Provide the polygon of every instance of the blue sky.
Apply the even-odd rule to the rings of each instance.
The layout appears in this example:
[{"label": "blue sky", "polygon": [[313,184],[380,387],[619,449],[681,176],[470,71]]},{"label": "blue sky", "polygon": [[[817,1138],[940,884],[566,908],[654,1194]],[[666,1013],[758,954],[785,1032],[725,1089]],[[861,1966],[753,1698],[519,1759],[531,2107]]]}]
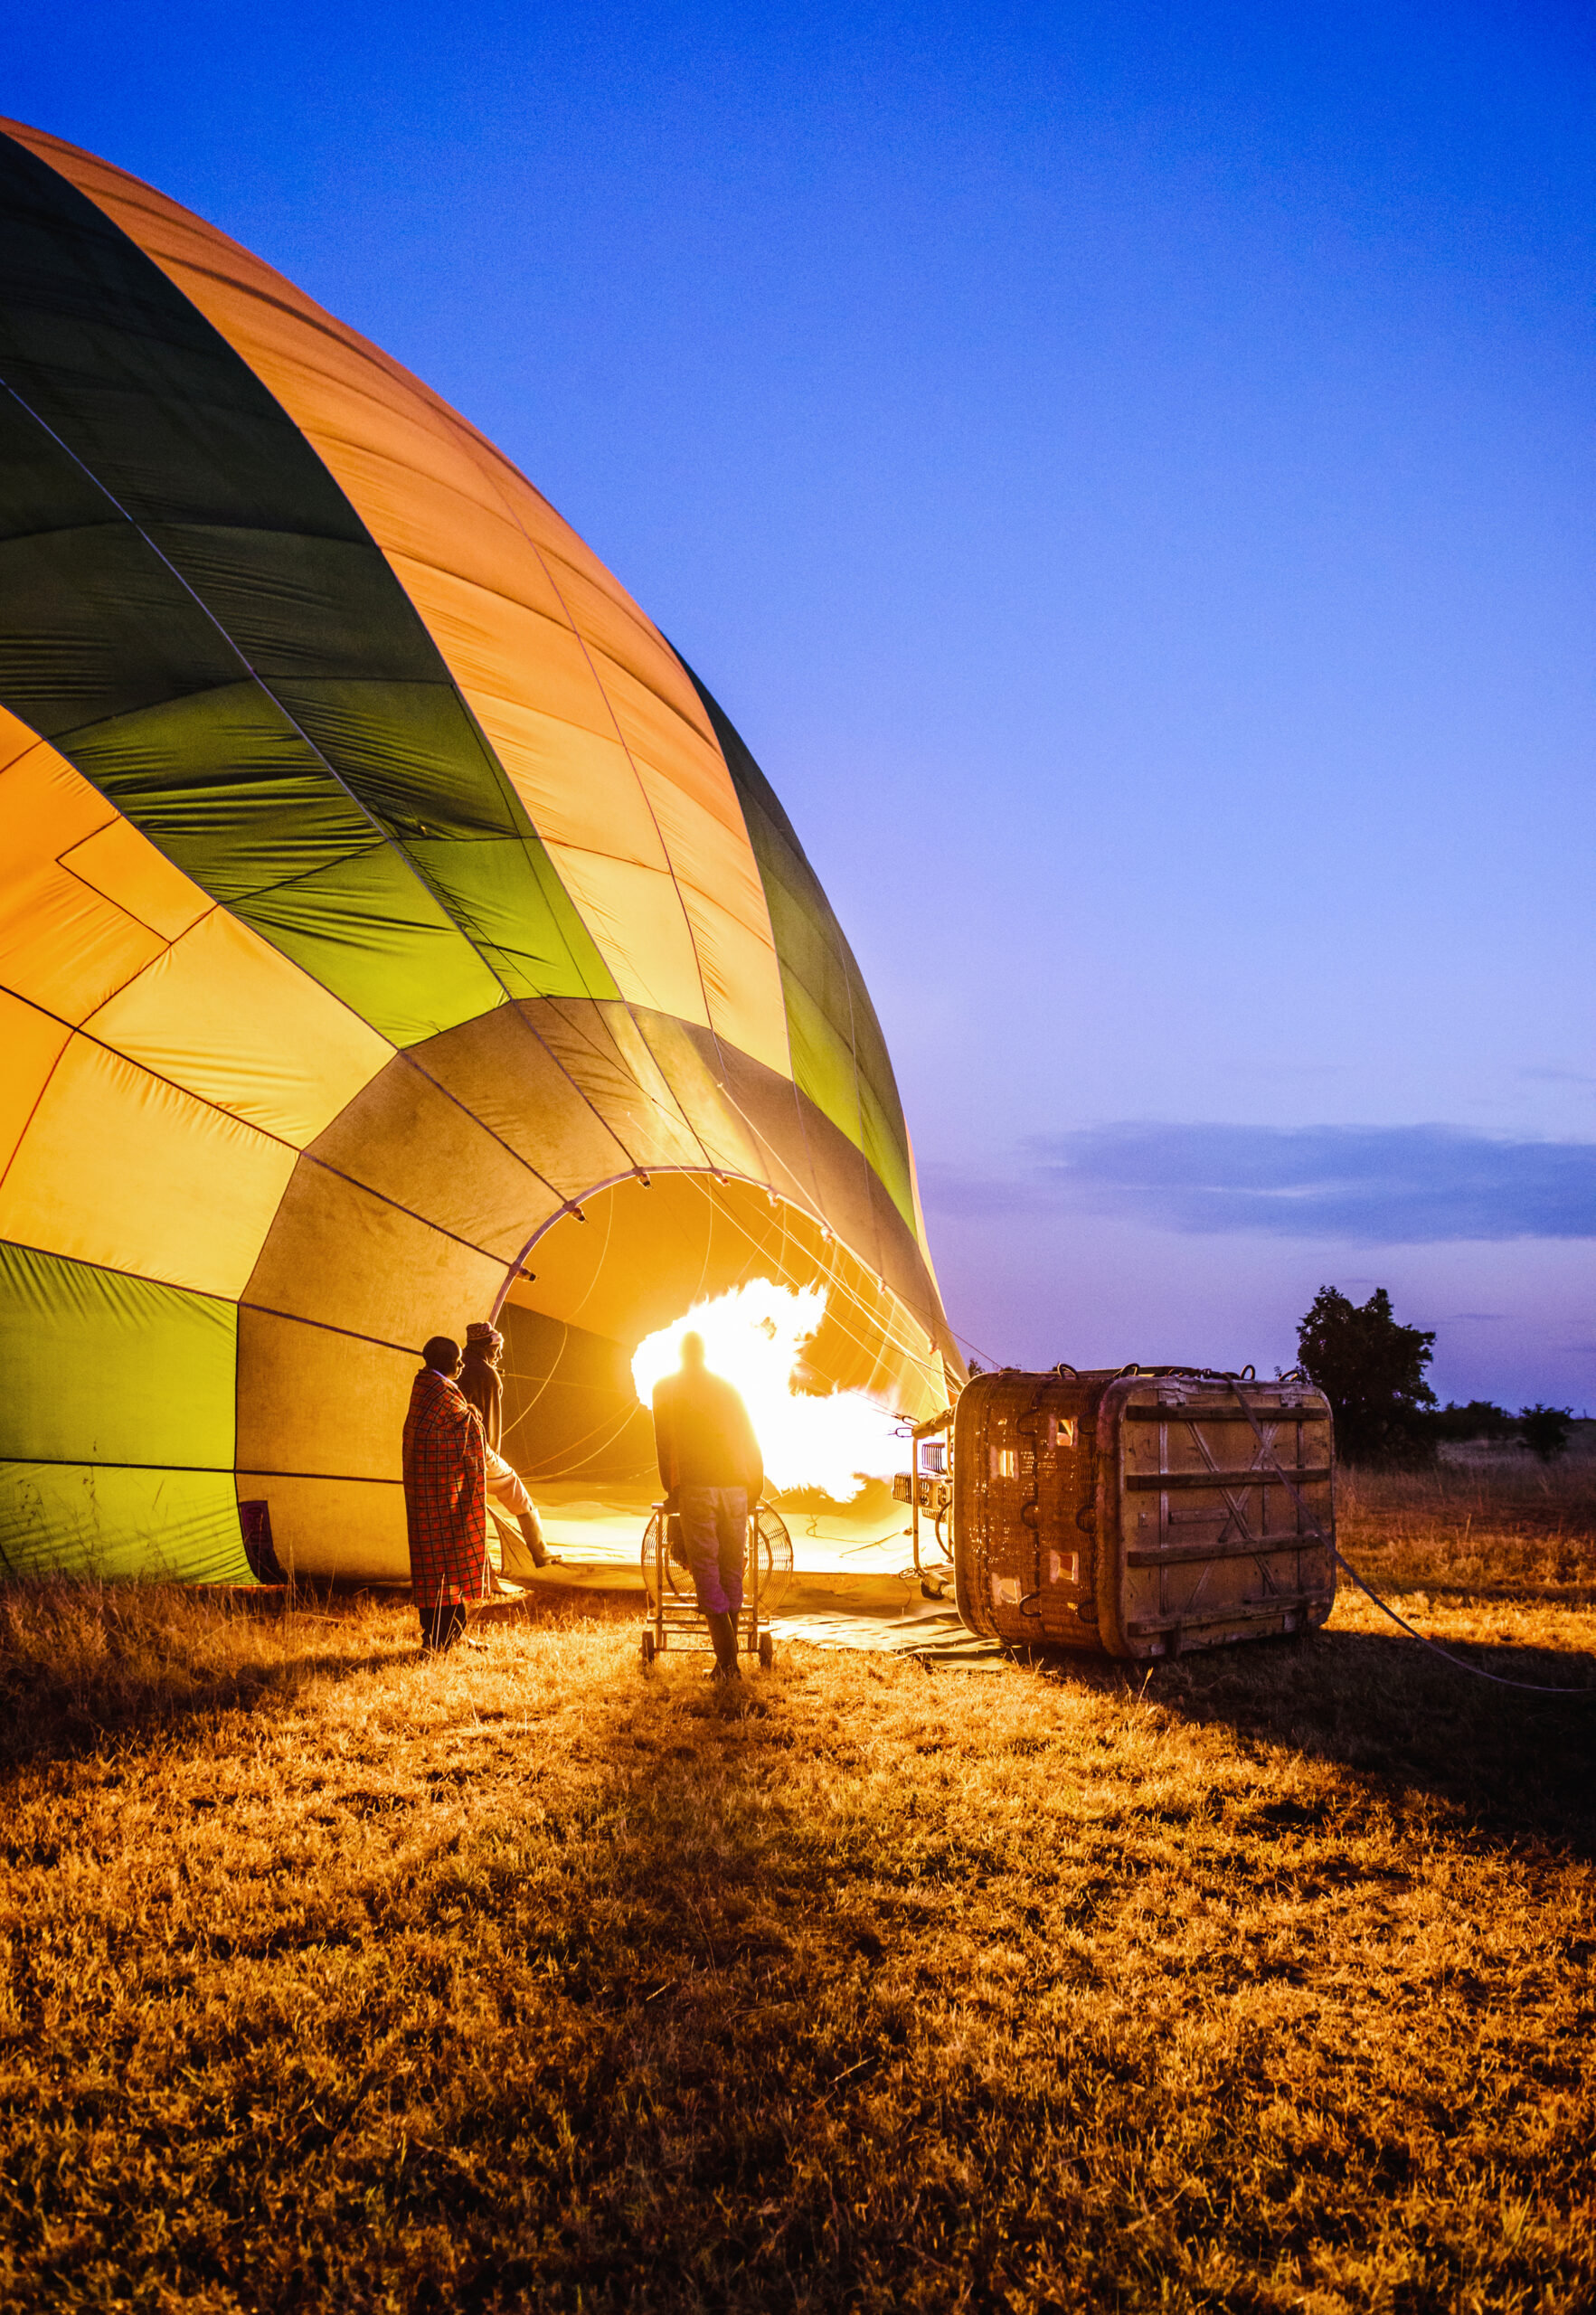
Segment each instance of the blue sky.
[{"label": "blue sky", "polygon": [[59,5],[9,26],[0,107],[105,153],[217,221],[406,361],[502,443],[601,553],[721,697],[781,793],[855,943],[885,1023],[924,1169],[934,1245],[953,1323],[990,1357],[1289,1361],[1296,1319],[1320,1283],[1392,1289],[1400,1317],[1435,1328],[1441,1393],[1596,1404],[1596,850],[1592,308],[1596,35],[1589,12],[1544,5],[1052,5],[1030,8],[392,6],[366,11]]}]

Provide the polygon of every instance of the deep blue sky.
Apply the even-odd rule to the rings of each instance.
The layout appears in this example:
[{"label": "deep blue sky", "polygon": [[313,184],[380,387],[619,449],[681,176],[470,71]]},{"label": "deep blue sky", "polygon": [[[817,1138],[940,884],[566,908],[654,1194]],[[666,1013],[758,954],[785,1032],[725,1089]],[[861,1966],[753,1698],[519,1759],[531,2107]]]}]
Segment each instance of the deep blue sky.
[{"label": "deep blue sky", "polygon": [[1554,5],[1137,5],[993,8],[501,6],[111,6],[64,0],[8,24],[0,108],[107,154],[219,222],[409,364],[504,445],[603,555],[719,694],[782,794],[859,951],[899,1066],[951,1318],[985,1354],[1011,1360],[1290,1360],[1294,1321],[1320,1283],[1391,1288],[1401,1317],[1436,1328],[1441,1393],[1596,1403],[1596,845],[1593,468],[1596,19]]}]

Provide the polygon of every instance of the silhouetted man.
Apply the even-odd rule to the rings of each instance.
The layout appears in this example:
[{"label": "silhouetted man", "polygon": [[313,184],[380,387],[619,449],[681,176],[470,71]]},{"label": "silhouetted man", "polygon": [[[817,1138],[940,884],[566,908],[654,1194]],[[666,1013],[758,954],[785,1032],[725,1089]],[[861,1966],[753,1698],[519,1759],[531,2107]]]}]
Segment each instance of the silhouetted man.
[{"label": "silhouetted man", "polygon": [[749,1512],[758,1503],[764,1483],[762,1457],[742,1400],[731,1384],[706,1370],[703,1338],[694,1331],[681,1337],[681,1371],[660,1381],[652,1395],[658,1466],[668,1511],[679,1512],[685,1557],[715,1649],[717,1679],[738,1678],[737,1635],[742,1600]]},{"label": "silhouetted man", "polygon": [[424,1346],[422,1366],[414,1379],[403,1434],[402,1468],[412,1585],[424,1649],[441,1649],[453,1646],[464,1629],[468,1606],[490,1596],[494,1583],[486,1549],[486,1442],[480,1419],[459,1390],[460,1348],[450,1337],[433,1337]]}]

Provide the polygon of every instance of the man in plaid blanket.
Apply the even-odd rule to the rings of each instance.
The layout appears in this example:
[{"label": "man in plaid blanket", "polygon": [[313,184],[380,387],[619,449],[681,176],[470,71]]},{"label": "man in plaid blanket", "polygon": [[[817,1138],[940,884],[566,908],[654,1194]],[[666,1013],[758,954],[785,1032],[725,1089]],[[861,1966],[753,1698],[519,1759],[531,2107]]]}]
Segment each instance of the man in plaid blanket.
[{"label": "man in plaid blanket", "polygon": [[402,1465],[412,1585],[425,1649],[446,1649],[460,1638],[468,1605],[490,1596],[494,1582],[486,1547],[486,1445],[480,1420],[455,1382],[462,1365],[459,1346],[449,1337],[434,1337],[424,1346],[422,1367],[414,1379],[403,1434]]}]

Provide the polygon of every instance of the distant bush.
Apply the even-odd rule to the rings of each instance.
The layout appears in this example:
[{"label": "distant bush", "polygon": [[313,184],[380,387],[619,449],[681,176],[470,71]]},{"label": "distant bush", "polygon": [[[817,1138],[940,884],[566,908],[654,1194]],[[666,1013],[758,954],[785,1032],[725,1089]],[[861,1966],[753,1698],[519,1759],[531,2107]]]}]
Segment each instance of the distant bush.
[{"label": "distant bush", "polygon": [[1572,1408],[1561,1408],[1536,1403],[1521,1411],[1516,1428],[1523,1443],[1544,1463],[1549,1463],[1568,1450],[1573,1420]]},{"label": "distant bush", "polygon": [[1463,1404],[1449,1402],[1447,1405],[1421,1416],[1423,1429],[1437,1442],[1458,1443],[1483,1440],[1502,1443],[1518,1437],[1519,1421],[1512,1413],[1492,1402],[1475,1400]]}]

